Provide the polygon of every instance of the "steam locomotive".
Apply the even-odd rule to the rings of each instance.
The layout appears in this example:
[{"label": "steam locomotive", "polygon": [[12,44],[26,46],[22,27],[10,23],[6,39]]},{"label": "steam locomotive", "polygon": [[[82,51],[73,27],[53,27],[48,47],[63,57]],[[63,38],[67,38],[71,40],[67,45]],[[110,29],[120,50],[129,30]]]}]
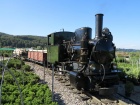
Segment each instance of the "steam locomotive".
[{"label": "steam locomotive", "polygon": [[98,94],[106,94],[106,92],[110,92],[109,93],[114,91],[113,85],[115,85],[118,81],[118,79],[117,72],[114,71],[115,67],[114,63],[115,55],[116,48],[112,41],[113,41],[113,37],[109,29],[107,28],[103,28],[102,30],[103,18],[103,14],[96,14],[95,17],[95,37],[96,38],[92,39],[92,29],[89,27],[83,27],[75,30],[75,32],[67,32],[65,31],[52,33],[47,36],[47,44],[48,42],[47,49],[47,61],[52,64],[54,64],[55,70],[56,70],[61,73],[66,74],[68,75],[70,82],[71,85],[75,87],[79,90],[84,89],[82,90],[92,91],[96,91],[100,93]]}]

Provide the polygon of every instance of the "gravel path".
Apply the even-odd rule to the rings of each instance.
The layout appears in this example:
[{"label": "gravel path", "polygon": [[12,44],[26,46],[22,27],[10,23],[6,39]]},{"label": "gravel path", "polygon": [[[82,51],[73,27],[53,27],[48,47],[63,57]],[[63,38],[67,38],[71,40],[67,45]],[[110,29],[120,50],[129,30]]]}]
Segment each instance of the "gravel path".
[{"label": "gravel path", "polygon": [[[73,93],[72,90],[69,89],[57,80],[54,78],[54,100],[58,102],[59,105],[88,105],[86,101],[82,101],[81,97],[76,94]],[[25,63],[31,66],[31,68],[34,68],[34,71],[43,81],[44,77],[44,68],[42,66],[36,65],[32,63],[28,62]],[[52,90],[52,76],[49,75],[46,68],[45,67],[46,72],[45,76],[45,80],[47,83],[50,89]]]}]

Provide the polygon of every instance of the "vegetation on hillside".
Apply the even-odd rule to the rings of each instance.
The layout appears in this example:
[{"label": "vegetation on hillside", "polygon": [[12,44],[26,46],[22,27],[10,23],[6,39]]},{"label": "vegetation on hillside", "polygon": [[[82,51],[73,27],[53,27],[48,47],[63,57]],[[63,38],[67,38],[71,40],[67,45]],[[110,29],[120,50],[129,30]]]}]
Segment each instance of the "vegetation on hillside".
[{"label": "vegetation on hillside", "polygon": [[22,48],[37,47],[38,46],[45,47],[47,44],[47,37],[40,36],[26,35],[17,35],[19,36],[11,35],[3,33],[0,32],[0,48],[1,46],[4,47],[10,47],[14,48],[12,47]]}]

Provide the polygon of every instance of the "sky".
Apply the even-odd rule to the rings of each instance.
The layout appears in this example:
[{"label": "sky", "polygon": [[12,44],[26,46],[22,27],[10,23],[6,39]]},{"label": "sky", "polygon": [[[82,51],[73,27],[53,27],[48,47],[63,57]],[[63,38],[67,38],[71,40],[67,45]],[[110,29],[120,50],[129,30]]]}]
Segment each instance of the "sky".
[{"label": "sky", "polygon": [[51,33],[61,31],[62,31],[63,28],[65,31],[69,31],[73,32],[77,29],[81,27],[91,27],[92,29],[92,38],[96,37],[95,36],[95,14],[101,13],[104,14],[103,21],[103,27],[108,27],[110,30],[113,36],[113,42],[116,46],[118,48],[127,48],[140,49],[140,15],[140,0],[0,0],[0,32],[9,33],[7,34],[16,35],[29,35],[46,36]]}]

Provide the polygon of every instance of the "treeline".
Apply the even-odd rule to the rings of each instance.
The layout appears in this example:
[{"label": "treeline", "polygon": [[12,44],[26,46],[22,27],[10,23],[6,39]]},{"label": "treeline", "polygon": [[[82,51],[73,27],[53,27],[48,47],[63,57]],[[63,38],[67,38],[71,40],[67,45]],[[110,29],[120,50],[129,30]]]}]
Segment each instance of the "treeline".
[{"label": "treeline", "polygon": [[134,49],[127,49],[121,48],[117,48],[117,51],[130,52],[135,52],[140,51],[140,50]]},{"label": "treeline", "polygon": [[7,33],[1,33],[0,31],[0,47],[10,47],[14,48],[12,47],[21,48],[25,48],[34,47],[41,46],[42,48],[46,46],[47,44],[47,37],[40,36],[26,35],[16,35],[18,36],[6,34]]}]

